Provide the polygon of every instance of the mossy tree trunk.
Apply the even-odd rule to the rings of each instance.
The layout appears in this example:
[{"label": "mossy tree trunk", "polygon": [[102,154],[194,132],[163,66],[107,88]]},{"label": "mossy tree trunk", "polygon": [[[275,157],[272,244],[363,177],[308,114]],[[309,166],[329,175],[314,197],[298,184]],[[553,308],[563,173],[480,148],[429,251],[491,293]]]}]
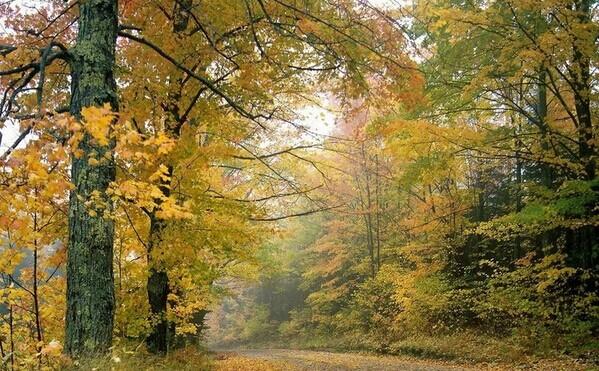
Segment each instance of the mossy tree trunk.
[{"label": "mossy tree trunk", "polygon": [[[67,269],[67,296],[65,352],[73,356],[83,356],[105,352],[111,347],[115,304],[113,270],[113,251],[114,225],[104,212],[110,212],[110,202],[105,193],[110,182],[115,180],[115,167],[112,151],[114,144],[102,146],[93,141],[88,134],[80,142],[81,156],[72,158],[72,180],[74,188],[70,195],[69,214],[69,231]],[[118,0],[87,0],[79,3],[80,16],[77,42],[71,53],[71,114],[79,118],[83,107],[110,104],[113,110],[117,110],[116,84],[114,77],[115,51],[118,26]],[[85,203],[93,192],[98,192],[108,206],[92,217]],[[93,166],[88,161],[91,154],[102,160],[99,165]]]}]

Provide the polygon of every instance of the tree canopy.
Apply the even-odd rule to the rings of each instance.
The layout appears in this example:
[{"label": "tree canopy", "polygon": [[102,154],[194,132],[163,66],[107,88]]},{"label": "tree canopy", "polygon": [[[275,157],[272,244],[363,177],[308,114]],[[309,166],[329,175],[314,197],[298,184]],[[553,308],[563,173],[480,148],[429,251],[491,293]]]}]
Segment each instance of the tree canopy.
[{"label": "tree canopy", "polygon": [[[597,288],[599,180],[597,176],[597,66],[599,27],[596,0],[496,1],[415,0],[410,2],[351,0],[158,0],[149,2],[133,0],[30,1],[0,3],[0,240],[0,349],[3,369],[62,367],[72,358],[102,356],[130,343],[160,357],[208,337],[223,344],[279,342],[283,344],[433,355],[462,353],[475,358],[477,344],[482,344],[490,360],[502,345],[510,357],[567,355],[595,359],[599,320]],[[319,109],[336,117],[333,129],[325,130],[309,115]]]}]

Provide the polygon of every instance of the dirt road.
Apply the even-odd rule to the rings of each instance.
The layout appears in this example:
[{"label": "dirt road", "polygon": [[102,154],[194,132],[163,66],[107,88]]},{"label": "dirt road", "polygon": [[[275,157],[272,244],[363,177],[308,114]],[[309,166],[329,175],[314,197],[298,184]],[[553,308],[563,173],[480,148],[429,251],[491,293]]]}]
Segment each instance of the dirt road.
[{"label": "dirt road", "polygon": [[[238,350],[219,353],[223,360],[229,360],[219,369],[226,370],[227,363],[233,369],[247,369],[238,365],[245,364],[251,369],[252,360],[260,362],[259,369],[265,369],[269,365],[268,369],[275,370],[322,371],[344,371],[348,370],[371,371],[394,371],[398,370],[415,371],[437,371],[474,370],[474,368],[467,368],[435,361],[427,361],[387,356],[382,356],[345,353],[337,353],[321,351],[293,350],[285,349],[253,349],[249,350]],[[231,362],[234,358],[238,361]]]}]

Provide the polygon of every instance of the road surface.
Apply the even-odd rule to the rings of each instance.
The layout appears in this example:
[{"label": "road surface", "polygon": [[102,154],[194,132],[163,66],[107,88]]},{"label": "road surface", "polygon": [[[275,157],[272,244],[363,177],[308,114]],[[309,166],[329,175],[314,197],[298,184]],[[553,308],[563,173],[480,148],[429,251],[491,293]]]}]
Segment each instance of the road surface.
[{"label": "road surface", "polygon": [[[457,365],[435,361],[428,361],[400,357],[369,355],[348,353],[337,353],[321,351],[278,349],[249,349],[245,350],[223,351],[217,353],[217,359],[224,363],[217,369],[224,370],[229,368],[239,370],[252,369],[252,361],[256,361],[256,369],[311,371],[344,371],[348,370],[369,371],[396,371],[400,370],[413,371],[439,371],[472,370],[481,368],[469,368]],[[238,365],[246,365],[242,367]]]}]

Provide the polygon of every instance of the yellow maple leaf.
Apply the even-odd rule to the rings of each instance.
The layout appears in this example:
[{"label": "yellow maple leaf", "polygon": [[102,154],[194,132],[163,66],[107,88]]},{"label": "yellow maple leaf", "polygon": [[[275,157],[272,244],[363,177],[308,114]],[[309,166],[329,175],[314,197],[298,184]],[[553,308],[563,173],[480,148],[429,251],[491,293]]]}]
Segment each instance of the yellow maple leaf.
[{"label": "yellow maple leaf", "polygon": [[101,107],[92,106],[83,108],[81,112],[86,130],[99,144],[104,146],[108,145],[109,141],[110,128],[111,124],[115,118],[115,114],[111,109],[108,103]]}]

